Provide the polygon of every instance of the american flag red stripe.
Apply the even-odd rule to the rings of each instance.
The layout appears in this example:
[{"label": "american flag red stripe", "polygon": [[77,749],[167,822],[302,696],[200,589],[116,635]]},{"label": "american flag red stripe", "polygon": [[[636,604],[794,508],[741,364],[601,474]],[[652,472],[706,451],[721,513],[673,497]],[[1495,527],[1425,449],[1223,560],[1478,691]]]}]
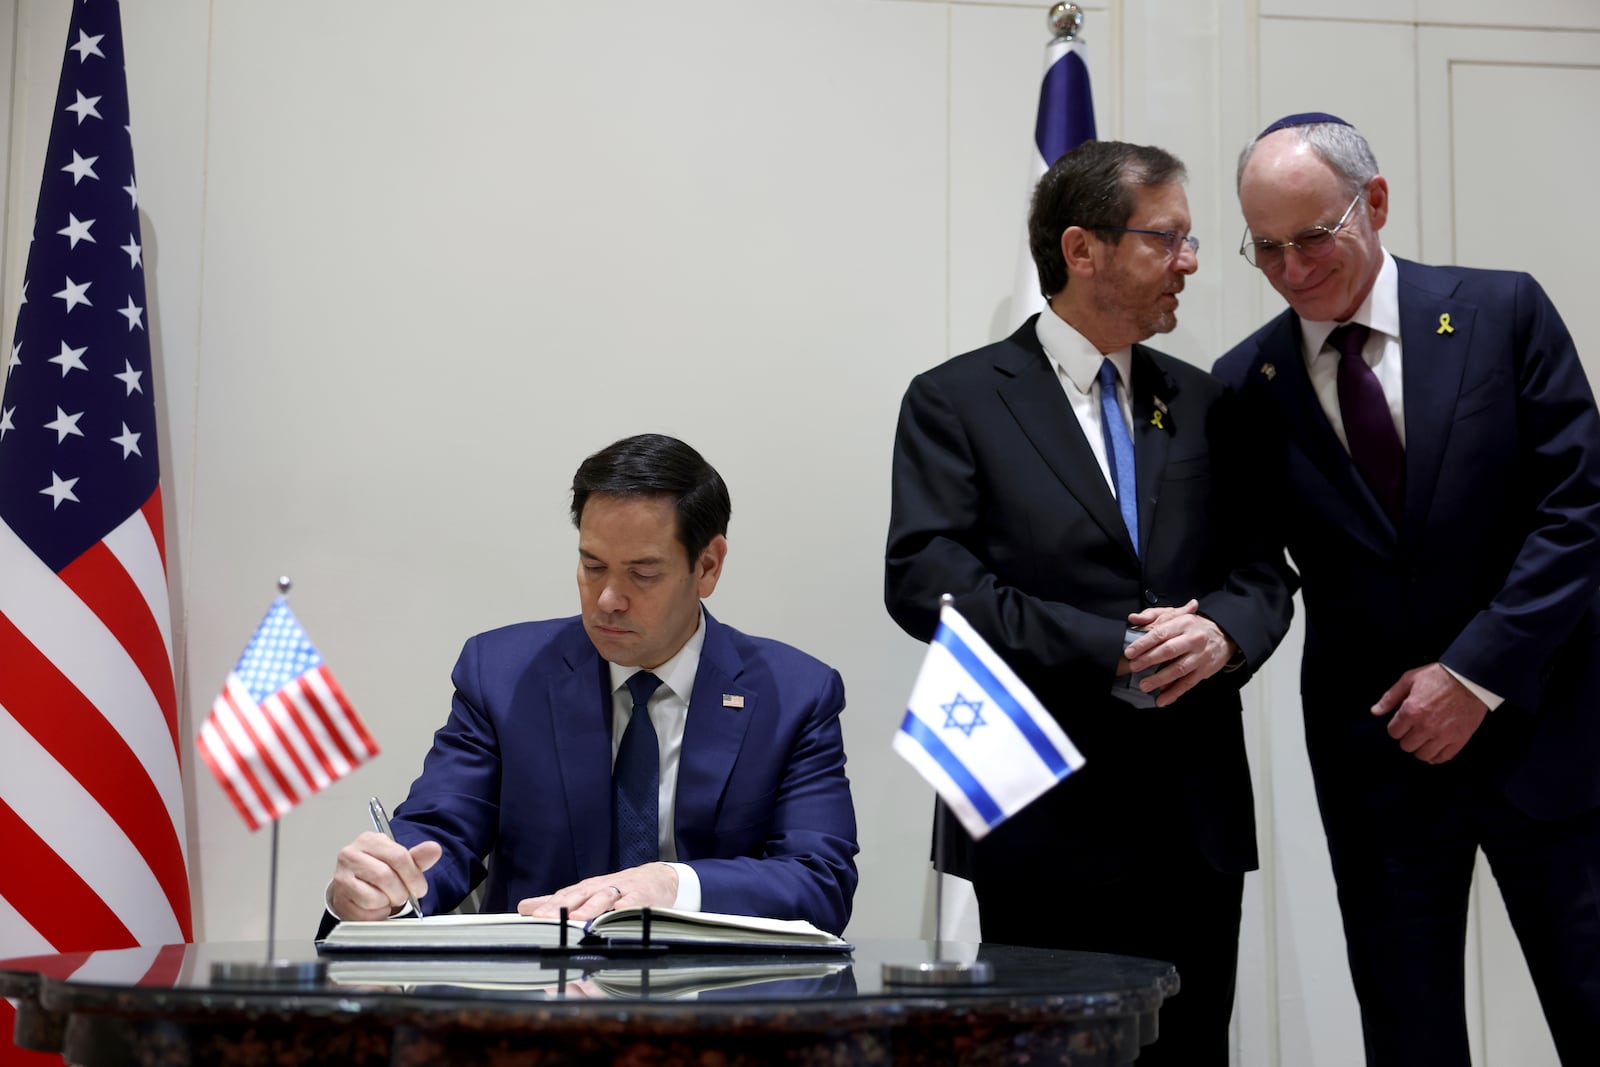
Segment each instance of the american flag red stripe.
[{"label": "american flag red stripe", "polygon": [[315,733],[324,727],[315,716],[306,712],[286,691],[268,698],[262,705],[263,710],[270,716],[281,739],[291,747],[297,766],[306,780],[314,783],[319,790],[338,778],[350,764],[346,761],[344,767],[336,767],[329,758]]},{"label": "american flag red stripe", "polygon": [[[124,648],[145,679],[156,699],[169,730],[175,754],[178,748],[178,725],[171,650],[168,639],[128,572],[109,546],[108,539],[92,547],[60,572],[61,578],[95,614]],[[142,512],[137,519],[143,525]]]},{"label": "american flag red stripe", "polygon": [[[332,675],[325,670],[320,669],[308,675],[302,695],[316,715],[345,764],[352,768],[377,752],[375,743]],[[347,772],[341,769],[338,776]]]},{"label": "american flag red stripe", "polygon": [[182,973],[187,951],[184,945],[167,945],[159,949],[145,973],[136,984],[143,986],[169,988],[176,985]]},{"label": "american flag red stripe", "polygon": [[214,725],[207,723],[197,740],[197,749],[202,759],[252,831],[272,818],[265,810],[264,794],[251,771],[239,761],[236,754]]},{"label": "american flag red stripe", "polygon": [[86,943],[122,945],[133,944],[133,935],[112,910],[9,805],[0,800],[0,839],[6,842],[6,863],[0,866],[0,893],[20,913],[47,917],[33,925],[50,945],[69,943],[76,939]]},{"label": "american flag red stripe", "polygon": [[[64,837],[83,832],[57,816],[71,807],[93,805],[98,823],[131,846],[142,869],[133,878],[154,877],[166,899],[163,916],[150,914],[134,925],[138,942],[187,940],[190,935],[190,913],[182,828],[183,805],[179,765],[160,697],[118,636],[69,585],[43,565],[8,529],[0,524],[0,571],[9,579],[0,590],[0,678],[0,707],[42,753],[18,767],[16,775],[0,775],[0,800],[36,802],[36,786],[51,765],[59,773],[58,788],[69,790],[73,805],[59,792],[32,823],[60,853]],[[127,594],[136,604],[165,603],[164,572],[157,565],[153,538],[143,538],[148,562],[125,569],[108,551],[102,569],[122,589],[136,587],[132,572],[144,572],[145,587]],[[127,892],[114,876],[98,888],[111,901]],[[136,511],[123,526],[147,527],[142,514]],[[123,947],[134,942],[83,942],[94,947]],[[14,759],[17,746],[0,746]],[[52,940],[60,948],[83,947]]]},{"label": "american flag red stripe", "polygon": [[[0,660],[8,665],[0,675],[0,705],[107,815],[161,883],[174,917],[184,916],[180,931],[187,940],[188,887],[182,842],[175,837],[170,807],[151,779],[149,770],[98,706],[86,697],[48,656],[27,639],[4,611],[0,611]],[[115,948],[135,942],[86,942]],[[169,761],[175,771],[177,763],[175,752]],[[52,936],[52,944],[64,944]]]},{"label": "american flag red stripe", "polygon": [[214,702],[196,742],[199,753],[252,831],[280,816],[379,752],[375,741],[281,596],[271,607]]}]

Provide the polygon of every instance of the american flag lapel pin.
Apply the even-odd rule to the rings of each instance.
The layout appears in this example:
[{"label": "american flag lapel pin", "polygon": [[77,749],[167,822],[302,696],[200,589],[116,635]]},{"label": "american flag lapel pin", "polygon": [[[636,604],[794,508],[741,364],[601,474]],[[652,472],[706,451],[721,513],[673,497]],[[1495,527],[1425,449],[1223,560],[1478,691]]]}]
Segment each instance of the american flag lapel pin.
[{"label": "american flag lapel pin", "polygon": [[743,695],[724,693],[722,696],[722,706],[725,708],[739,710],[743,709],[745,704],[745,699]]}]

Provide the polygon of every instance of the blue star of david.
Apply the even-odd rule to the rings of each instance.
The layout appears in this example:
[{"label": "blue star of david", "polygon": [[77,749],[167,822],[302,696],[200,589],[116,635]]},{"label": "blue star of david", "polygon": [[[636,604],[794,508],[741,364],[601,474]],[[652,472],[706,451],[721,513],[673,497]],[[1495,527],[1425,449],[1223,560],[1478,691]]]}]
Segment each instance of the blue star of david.
[{"label": "blue star of david", "polygon": [[[975,728],[986,724],[980,713],[983,701],[971,701],[966,699],[958,692],[952,703],[939,705],[948,714],[943,728],[953,728],[961,730],[969,738]],[[962,708],[970,709],[970,715],[963,721],[959,713]]]}]

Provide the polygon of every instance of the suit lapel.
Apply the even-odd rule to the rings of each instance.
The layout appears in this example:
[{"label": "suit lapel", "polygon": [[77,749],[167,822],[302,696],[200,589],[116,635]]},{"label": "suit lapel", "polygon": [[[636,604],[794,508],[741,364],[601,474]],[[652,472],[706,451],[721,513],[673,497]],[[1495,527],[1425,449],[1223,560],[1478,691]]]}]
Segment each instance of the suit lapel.
[{"label": "suit lapel", "polygon": [[1354,465],[1349,454],[1333,430],[1312,385],[1305,363],[1297,317],[1291,312],[1280,317],[1278,327],[1260,341],[1260,351],[1277,354],[1279,363],[1260,362],[1256,372],[1266,379],[1266,386],[1278,403],[1286,433],[1335,489],[1366,522],[1359,528],[1363,536],[1369,533],[1379,535],[1378,540],[1367,539],[1382,552],[1386,543],[1392,545],[1396,537],[1394,526]]},{"label": "suit lapel", "polygon": [[1063,392],[1057,373],[1037,340],[1031,319],[1011,337],[1012,345],[996,362],[996,369],[1003,377],[997,393],[1048,467],[1111,540],[1124,545],[1131,556],[1135,551],[1113,495],[1079,423]]},{"label": "suit lapel", "polygon": [[[1400,273],[1400,304],[1404,417],[1406,434],[1406,489],[1405,517],[1408,529],[1421,530],[1430,506],[1453,421],[1455,405],[1473,332],[1475,308],[1449,298],[1455,283],[1408,262],[1396,260]],[[1449,329],[1440,333],[1443,315],[1449,315]]]},{"label": "suit lapel", "polygon": [[1177,392],[1177,386],[1142,345],[1133,345],[1130,381],[1130,406],[1134,428],[1136,483],[1141,552],[1149,545],[1159,493],[1173,429],[1168,405]]},{"label": "suit lapel", "polygon": [[689,705],[680,755],[675,806],[674,830],[679,860],[695,859],[693,841],[702,840],[716,823],[716,811],[752,718],[760,712],[760,696],[739,680],[743,672],[742,661],[727,629],[705,613],[706,636]]},{"label": "suit lapel", "polygon": [[563,651],[567,672],[550,679],[548,697],[557,754],[556,771],[560,775],[568,812],[575,868],[577,872],[610,870],[610,833],[596,833],[594,828],[611,826],[611,705],[609,671],[578,624],[566,638]]}]

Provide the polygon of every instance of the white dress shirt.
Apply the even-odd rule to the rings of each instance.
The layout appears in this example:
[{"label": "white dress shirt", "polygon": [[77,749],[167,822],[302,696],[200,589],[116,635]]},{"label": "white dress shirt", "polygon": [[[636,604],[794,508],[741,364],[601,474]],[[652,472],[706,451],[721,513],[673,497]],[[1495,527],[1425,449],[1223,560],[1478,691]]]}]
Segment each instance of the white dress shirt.
[{"label": "white dress shirt", "polygon": [[[1402,447],[1406,439],[1404,420],[1402,362],[1398,297],[1398,271],[1392,256],[1385,250],[1382,266],[1372,289],[1349,321],[1369,326],[1370,332],[1362,354],[1381,386]],[[1301,319],[1301,329],[1304,358],[1314,391],[1331,427],[1348,452],[1348,445],[1337,390],[1337,371],[1342,355],[1327,342],[1332,331],[1343,323],[1334,321],[1314,322]]]},{"label": "white dress shirt", "polygon": [[[1379,274],[1370,292],[1348,321],[1367,325],[1370,331],[1362,355],[1382,387],[1402,448],[1406,440],[1398,284],[1398,270],[1392,255],[1385,250]],[[1301,319],[1301,330],[1304,358],[1313,389],[1332,429],[1347,452],[1349,447],[1338,399],[1337,372],[1341,354],[1328,344],[1328,337],[1341,322],[1317,322]],[[1447,670],[1492,711],[1503,698],[1446,666]]]},{"label": "white dress shirt", "polygon": [[[661,860],[671,864],[678,873],[678,891],[673,907],[686,910],[700,910],[701,887],[697,876],[691,867],[677,862],[674,822],[676,789],[682,746],[689,706],[706,632],[703,607],[700,620],[694,633],[677,653],[652,671],[662,682],[649,699],[648,709],[659,745],[658,840]],[[613,691],[612,754],[613,765],[632,712],[632,698],[626,686],[626,681],[642,668],[608,664]]]},{"label": "white dress shirt", "polygon": [[1105,450],[1098,377],[1103,360],[1110,359],[1117,369],[1119,387],[1117,401],[1130,437],[1133,429],[1129,389],[1131,370],[1131,347],[1125,347],[1103,354],[1077,330],[1062,319],[1047,304],[1036,321],[1036,335],[1055,369],[1063,391],[1098,463],[1103,476],[1114,497],[1116,489]]}]

